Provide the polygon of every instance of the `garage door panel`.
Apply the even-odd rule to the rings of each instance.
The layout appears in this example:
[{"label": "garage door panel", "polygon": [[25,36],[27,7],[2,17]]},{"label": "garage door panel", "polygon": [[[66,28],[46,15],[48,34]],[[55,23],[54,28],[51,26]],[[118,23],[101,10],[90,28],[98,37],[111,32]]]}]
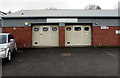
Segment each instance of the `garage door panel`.
[{"label": "garage door panel", "polygon": [[39,37],[40,39],[40,33],[39,35],[40,31],[40,30],[39,26],[34,26],[32,29],[33,34],[32,35],[32,41],[33,39],[32,44],[34,46],[39,46],[40,44]]},{"label": "garage door panel", "polygon": [[[49,25],[43,26],[45,25],[38,25],[40,26],[33,26],[32,30],[33,29],[33,31],[35,27],[38,27],[39,29],[39,31],[38,32],[34,32],[34,30],[32,33],[32,38],[33,46],[58,46],[59,44],[58,45],[59,41],[58,43],[59,39],[58,41],[59,36],[58,38],[58,26],[54,26]],[[56,27],[57,29],[55,32],[55,28],[54,28],[53,32],[52,29],[54,27]],[[38,43],[39,44],[34,44],[35,42],[36,40]]]},{"label": "garage door panel", "polygon": [[83,41],[84,45],[91,45],[91,26],[84,26],[84,32],[83,30],[84,40]]},{"label": "garage door panel", "polygon": [[58,46],[59,44],[59,34],[58,36],[59,31],[58,26],[51,26],[51,36],[52,34],[51,39],[51,46]]},{"label": "garage door panel", "polygon": [[74,39],[73,43],[77,45],[80,44],[81,44],[82,40],[81,35],[82,37],[82,29],[81,31],[82,27],[83,26],[74,26],[73,30],[74,28],[73,33],[74,33],[73,36],[73,41]]},{"label": "garage door panel", "polygon": [[[65,30],[65,46],[84,46],[85,45],[86,46],[91,45],[91,26],[89,25],[67,25],[65,28],[71,27],[71,31],[69,31]],[[70,44],[67,44],[67,42],[70,42]]]},{"label": "garage door panel", "polygon": [[51,40],[49,36],[50,34],[50,27],[48,26],[41,26],[41,30],[42,28],[41,33],[42,34],[40,38],[41,43],[40,46],[48,46],[46,45],[50,44],[50,40]]},{"label": "garage door panel", "polygon": [[72,45],[73,43],[73,33],[74,35],[73,30],[73,26],[66,26],[65,29],[65,39],[66,37],[65,41],[65,45]]}]

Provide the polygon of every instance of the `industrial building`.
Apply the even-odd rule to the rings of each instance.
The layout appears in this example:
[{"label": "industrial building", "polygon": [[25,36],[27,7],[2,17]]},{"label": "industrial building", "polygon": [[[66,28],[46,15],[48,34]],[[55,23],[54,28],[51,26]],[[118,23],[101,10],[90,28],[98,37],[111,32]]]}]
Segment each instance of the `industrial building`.
[{"label": "industrial building", "polygon": [[16,40],[17,44],[17,46],[21,48],[26,47],[35,47],[33,46],[40,47],[73,47],[73,46],[77,47],[94,46],[92,47],[111,46],[119,46],[119,42],[120,30],[118,23],[118,19],[119,19],[117,10],[90,10],[70,9],[56,9],[50,10],[46,9],[42,9],[40,10],[21,10],[6,16],[3,16],[2,19],[3,20],[2,25],[2,32],[5,33],[12,33],[14,36]]}]

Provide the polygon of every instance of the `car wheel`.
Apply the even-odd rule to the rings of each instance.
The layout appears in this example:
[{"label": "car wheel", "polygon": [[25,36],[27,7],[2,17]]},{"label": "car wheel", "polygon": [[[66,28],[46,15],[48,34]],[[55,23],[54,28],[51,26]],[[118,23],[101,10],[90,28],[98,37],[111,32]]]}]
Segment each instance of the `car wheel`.
[{"label": "car wheel", "polygon": [[8,52],[7,58],[6,59],[7,61],[11,61],[11,52]]}]

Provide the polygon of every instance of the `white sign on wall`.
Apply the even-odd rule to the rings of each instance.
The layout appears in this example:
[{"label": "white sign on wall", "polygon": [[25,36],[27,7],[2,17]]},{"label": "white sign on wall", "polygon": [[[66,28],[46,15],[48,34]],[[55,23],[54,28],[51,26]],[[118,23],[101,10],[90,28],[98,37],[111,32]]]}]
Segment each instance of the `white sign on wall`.
[{"label": "white sign on wall", "polygon": [[63,22],[78,22],[78,19],[76,18],[47,18],[47,22],[51,22],[49,23],[54,22],[58,22],[56,23]]},{"label": "white sign on wall", "polygon": [[109,29],[109,27],[105,26],[101,26],[101,29]]},{"label": "white sign on wall", "polygon": [[116,30],[116,34],[120,34],[120,30]]}]

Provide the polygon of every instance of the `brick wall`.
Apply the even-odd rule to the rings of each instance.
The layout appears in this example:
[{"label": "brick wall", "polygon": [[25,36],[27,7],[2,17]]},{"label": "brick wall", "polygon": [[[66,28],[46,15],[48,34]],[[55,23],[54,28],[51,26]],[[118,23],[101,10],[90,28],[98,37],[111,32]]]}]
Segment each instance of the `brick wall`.
[{"label": "brick wall", "polygon": [[[96,47],[97,46],[120,46],[120,40],[118,44],[118,39],[120,39],[120,35],[116,34],[115,31],[119,29],[120,31],[120,28],[117,26],[109,26],[109,29],[100,29],[100,26],[93,26],[92,29],[92,46]],[[18,47],[20,48],[27,47],[25,48],[30,47],[32,46],[32,31],[31,27],[16,27],[16,29],[13,28],[15,27],[3,27],[2,30],[3,33],[12,33],[14,36],[16,40],[17,44]],[[59,27],[59,45],[60,47],[64,47],[65,45],[65,28],[63,27]]]},{"label": "brick wall", "polygon": [[59,46],[61,47],[65,46],[65,27],[59,27]]},{"label": "brick wall", "polygon": [[14,29],[14,27],[4,27],[2,29],[3,31],[1,32],[6,33],[12,33],[16,40],[17,46],[18,47],[20,48],[27,47],[25,48],[30,47],[32,46],[32,35],[31,30],[32,32],[31,27],[15,27],[17,29]]},{"label": "brick wall", "polygon": [[120,28],[117,26],[109,26],[108,25],[109,29],[101,29],[100,26],[93,26],[92,35],[92,40],[93,46],[96,46],[94,47],[99,46],[118,46],[119,45],[120,47],[119,43],[120,44],[119,42],[118,44],[118,39],[120,39],[120,35],[119,35],[115,33],[117,29],[118,30],[119,29],[120,31]]}]

